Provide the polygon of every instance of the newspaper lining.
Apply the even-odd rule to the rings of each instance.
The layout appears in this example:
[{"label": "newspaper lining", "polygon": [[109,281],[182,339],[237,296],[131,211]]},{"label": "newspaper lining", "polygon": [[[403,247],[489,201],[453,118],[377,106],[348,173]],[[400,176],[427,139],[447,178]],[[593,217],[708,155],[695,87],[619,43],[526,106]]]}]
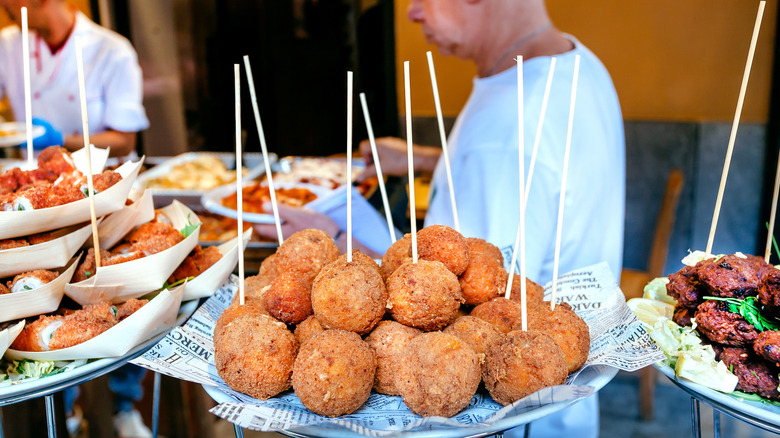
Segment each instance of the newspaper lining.
[{"label": "newspaper lining", "polygon": [[[477,428],[512,419],[531,421],[556,410],[554,406],[565,406],[588,396],[598,389],[585,384],[598,378],[608,366],[627,371],[634,371],[663,359],[664,355],[650,339],[645,329],[626,305],[624,297],[605,262],[565,274],[559,278],[555,301],[565,301],[588,323],[591,340],[589,357],[583,369],[569,377],[566,385],[545,388],[507,407],[497,404],[484,390],[475,394],[469,406],[452,418],[431,417],[424,418],[414,414],[404,405],[401,397],[372,393],[367,402],[355,413],[334,419],[317,415],[306,409],[291,390],[265,401],[261,401],[233,390],[218,376],[214,363],[213,327],[221,314],[230,304],[237,287],[238,278],[232,275],[195,313],[185,325],[175,329],[143,355],[130,362],[172,377],[205,385],[212,396],[216,393],[221,403],[210,412],[244,428],[271,432],[286,431],[304,434],[332,434],[349,432],[366,436],[387,436],[401,432],[462,428]],[[551,292],[548,284],[545,295],[548,299]]]}]

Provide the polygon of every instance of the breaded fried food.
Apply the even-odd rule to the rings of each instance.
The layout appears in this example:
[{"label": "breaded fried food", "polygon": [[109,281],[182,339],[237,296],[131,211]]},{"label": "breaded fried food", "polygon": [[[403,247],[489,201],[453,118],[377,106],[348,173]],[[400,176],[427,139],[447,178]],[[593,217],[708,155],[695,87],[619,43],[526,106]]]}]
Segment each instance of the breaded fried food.
[{"label": "breaded fried food", "polygon": [[163,251],[171,247],[184,240],[184,236],[170,224],[159,222],[148,222],[140,225],[137,229],[127,236],[126,241],[132,245],[134,250],[143,252],[147,256]]},{"label": "breaded fried food", "polygon": [[[561,349],[565,357],[568,374],[575,372],[583,366],[588,357],[590,346],[589,326],[567,305],[556,305],[551,312],[549,305],[532,307],[528,309],[528,330],[537,331],[544,333],[552,338]],[[518,325],[513,329],[518,330],[522,328]]]},{"label": "breaded fried food", "polygon": [[738,313],[732,313],[729,309],[728,303],[722,301],[710,300],[706,300],[699,305],[695,314],[695,320],[699,331],[712,341],[718,343],[731,346],[750,346],[758,336],[758,332],[754,326]]},{"label": "breaded fried food", "polygon": [[511,331],[503,337],[502,341],[493,345],[488,349],[482,377],[486,387],[494,400],[506,406],[533,393],[542,388],[565,383],[567,375],[567,368],[564,354],[554,340],[545,334],[537,331]]},{"label": "breaded fried food", "polygon": [[267,257],[262,261],[257,275],[256,274],[258,285],[265,286],[269,285],[273,280],[280,273],[277,269],[276,260],[276,252]]},{"label": "breaded fried food", "polygon": [[396,387],[407,406],[417,415],[451,417],[459,412],[469,404],[479,385],[480,379],[480,362],[478,356],[469,345],[454,335],[438,332],[428,332],[415,337],[406,344],[399,358],[395,378]]},{"label": "breaded fried food", "polygon": [[245,296],[245,302],[242,306],[236,298],[233,303],[225,309],[217,320],[214,329],[214,334],[222,330],[222,328],[237,318],[244,315],[268,315],[270,316],[264,305],[262,298],[249,296]]},{"label": "breaded fried food", "polygon": [[776,363],[780,363],[780,331],[768,330],[760,332],[753,345],[753,350],[760,356],[769,361]]},{"label": "breaded fried food", "polygon": [[479,318],[492,324],[503,333],[507,333],[513,330],[516,325],[521,323],[522,317],[522,308],[520,303],[503,297],[499,297],[481,304],[473,308],[470,315]]},{"label": "breaded fried food", "polygon": [[441,225],[432,225],[422,229],[417,232],[417,246],[419,258],[430,261],[438,261],[443,263],[451,272],[457,276],[461,275],[465,271],[469,264],[469,252],[466,240],[459,232],[447,226]]},{"label": "breaded fried food", "polygon": [[147,299],[137,299],[133,298],[117,306],[116,307],[116,317],[120,322],[134,313],[150,301]]},{"label": "breaded fried food", "polygon": [[[534,306],[543,304],[545,291],[544,287],[526,277],[526,296],[528,308]],[[521,277],[518,273],[514,273],[510,295],[510,299],[519,303],[521,302]]]},{"label": "breaded fried food", "polygon": [[49,351],[49,341],[54,331],[61,326],[65,317],[60,315],[49,316],[45,315],[40,315],[38,319],[25,325],[22,330],[10,346],[10,348],[21,351]]},{"label": "breaded fried food", "polygon": [[469,263],[467,269],[463,272],[459,278],[461,288],[466,304],[473,305],[477,305],[499,296],[505,291],[508,275],[502,264],[492,255],[488,253],[469,249]]},{"label": "breaded fried food", "polygon": [[26,238],[30,245],[35,245],[53,240],[55,238],[51,232],[43,232],[27,236]]},{"label": "breaded fried food", "polygon": [[471,237],[467,237],[466,240],[470,255],[476,252],[478,252],[495,259],[502,267],[504,263],[503,255],[500,249],[495,245],[483,239]]},{"label": "breaded fried food", "polygon": [[325,330],[325,329],[320,323],[314,315],[310,315],[310,316],[296,326],[294,331],[294,335],[300,346],[307,340],[313,336]]},{"label": "breaded fried food", "polygon": [[290,388],[290,381],[298,346],[294,336],[284,324],[267,315],[246,314],[237,317],[214,332],[215,363],[218,374],[232,389],[262,400],[265,400],[285,390]]},{"label": "breaded fried food", "polygon": [[189,277],[196,277],[209,268],[222,258],[222,255],[217,247],[211,246],[204,248],[197,244],[195,247],[171,275],[168,280],[168,283],[171,284]]},{"label": "breaded fried food", "polygon": [[114,326],[118,321],[114,307],[107,302],[102,302],[96,304],[90,305],[65,317],[62,321],[62,325],[53,332],[48,344],[49,350],[54,350],[66,348],[80,344],[97,336]]},{"label": "breaded fried food", "polygon": [[479,357],[481,366],[484,362],[486,353],[488,348],[502,339],[503,335],[493,324],[473,316],[461,316],[443,330],[444,333],[451,334],[459,338],[471,347]]},{"label": "breaded fried food", "polygon": [[352,331],[362,335],[370,332],[379,322],[385,314],[388,298],[388,293],[378,270],[364,262],[355,259],[351,262],[347,261],[346,255],[342,255],[322,269],[316,277],[311,290],[311,301],[314,314],[323,326],[327,328]]},{"label": "breaded fried food", "polygon": [[1,281],[0,283],[0,295],[7,294],[11,293],[11,292]]},{"label": "breaded fried food", "polygon": [[337,259],[341,253],[333,240],[325,231],[314,229],[304,229],[293,234],[284,240],[277,250],[275,261],[277,271],[281,272],[288,271],[297,272],[312,281],[323,267]]},{"label": "breaded fried food", "polygon": [[411,249],[411,234],[407,233],[403,237],[392,244],[386,251],[382,258],[382,261],[380,267],[380,272],[385,282],[395,270],[412,256]]},{"label": "breaded fried food", "polygon": [[691,309],[685,306],[678,302],[675,306],[673,315],[672,320],[681,327],[690,326],[692,325],[692,319],[695,314],[695,309]]},{"label": "breaded fried food", "polygon": [[353,249],[352,254],[352,260],[356,262],[362,263],[374,270],[381,276],[381,272],[380,267],[374,259],[357,249]]},{"label": "breaded fried food", "polygon": [[780,316],[780,270],[774,269],[766,272],[763,276],[759,285],[758,292],[758,302],[763,305],[765,311],[774,316]]},{"label": "breaded fried food", "polygon": [[[265,292],[267,291],[267,287],[270,285],[270,281],[266,284],[267,278],[261,277],[259,274],[254,276],[245,277],[244,282],[244,293],[245,299],[251,297],[260,299],[261,304]],[[241,296],[237,293],[233,296],[232,303],[238,303]]]},{"label": "breaded fried food", "polygon": [[292,383],[295,393],[306,408],[320,415],[334,417],[349,414],[357,409],[369,398],[376,368],[376,357],[373,349],[354,332],[334,329],[324,331],[313,336],[302,345],[294,364]]},{"label": "breaded fried food", "polygon": [[440,330],[454,321],[461,304],[464,300],[457,277],[440,262],[436,261],[418,260],[418,263],[409,262],[402,265],[388,278],[387,283],[390,305],[390,312],[395,320],[405,325],[417,328],[424,331]]},{"label": "breaded fried food", "polygon": [[18,239],[6,239],[0,240],[0,251],[5,250],[18,248],[23,247],[31,245],[30,244],[27,239],[22,238]]},{"label": "breaded fried food", "polygon": [[297,324],[313,314],[311,298],[311,283],[305,278],[294,272],[281,272],[266,289],[263,295],[263,302],[265,307],[272,316],[281,321],[287,324]]},{"label": "breaded fried food", "polygon": [[780,393],[778,389],[779,380],[776,366],[772,363],[767,361],[755,354],[747,348],[741,347],[727,347],[719,354],[717,359],[723,362],[738,379],[736,389],[747,393],[756,394],[772,400],[776,400],[780,399]]},{"label": "breaded fried food", "polygon": [[366,339],[369,346],[376,352],[377,366],[373,387],[376,392],[389,395],[400,395],[395,386],[395,373],[399,366],[399,357],[404,348],[409,341],[422,333],[421,331],[390,320],[384,320],[379,323]]},{"label": "breaded fried food", "polygon": [[12,280],[7,283],[8,289],[13,293],[22,292],[39,288],[48,283],[56,279],[59,275],[56,271],[42,270],[36,270],[16,275]]}]

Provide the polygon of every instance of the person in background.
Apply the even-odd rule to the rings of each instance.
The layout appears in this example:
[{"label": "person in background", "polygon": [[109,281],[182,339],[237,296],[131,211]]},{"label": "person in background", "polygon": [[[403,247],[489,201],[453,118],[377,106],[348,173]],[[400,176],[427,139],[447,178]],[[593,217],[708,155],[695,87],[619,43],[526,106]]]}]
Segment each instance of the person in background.
[{"label": "person in background", "polygon": [[120,35],[95,23],[64,0],[0,0],[0,6],[18,26],[9,26],[0,31],[0,97],[8,97],[15,119],[24,121],[25,109],[21,32],[21,7],[28,7],[28,16],[30,59],[31,107],[34,124],[45,128],[45,133],[34,140],[34,148],[39,149],[52,145],[61,145],[72,151],[83,148],[81,108],[77,71],[75,36],[81,37],[90,138],[90,142],[100,148],[110,147],[111,156],[120,157],[135,153],[138,132],[147,128],[149,124],[142,102],[142,76],[135,51],[129,41]]},{"label": "person in background", "polygon": [[[60,145],[72,151],[83,147],[81,107],[78,80],[75,36],[81,37],[90,139],[91,143],[100,148],[110,147],[110,156],[121,157],[135,154],[137,133],[149,126],[142,100],[142,76],[135,51],[129,41],[120,35],[95,23],[64,0],[0,0],[0,6],[17,26],[8,26],[0,31],[0,98],[7,95],[16,120],[24,120],[25,110],[21,30],[21,7],[28,7],[28,17],[30,57],[31,109],[35,125],[45,127],[45,133],[34,140],[34,149],[40,149],[53,145]],[[114,395],[114,424],[120,437],[151,437],[151,433],[132,403],[142,398],[141,383],[145,370],[134,365],[126,365],[109,375],[109,386]],[[80,419],[72,414],[77,391],[65,390],[66,408],[71,416],[68,422],[73,430],[79,425]]]},{"label": "person in background", "polygon": [[[420,24],[428,42],[436,45],[441,54],[472,61],[478,70],[470,97],[459,114],[447,142],[461,233],[468,237],[480,237],[500,247],[509,264],[519,221],[519,189],[517,105],[517,56],[523,56],[525,178],[527,178],[551,57],[556,57],[557,63],[525,214],[526,234],[526,266],[528,278],[542,284],[552,280],[558,210],[575,56],[581,56],[566,193],[559,273],[607,261],[615,278],[619,278],[622,263],[625,192],[625,142],[622,116],[617,95],[609,74],[598,58],[573,36],[562,33],[552,24],[543,0],[411,0],[407,18]],[[563,411],[538,420],[531,425],[531,437],[575,436],[581,438],[599,436],[598,403],[596,394]],[[415,171],[433,173],[425,225],[440,224],[454,226],[448,186],[440,147],[415,145],[414,152]],[[396,138],[377,139],[383,174],[390,175],[407,173],[407,141]],[[368,163],[372,163],[370,145],[364,140],[360,150]],[[372,177],[374,169],[370,165],[360,178]],[[522,430],[512,430],[508,435],[522,435]]]}]

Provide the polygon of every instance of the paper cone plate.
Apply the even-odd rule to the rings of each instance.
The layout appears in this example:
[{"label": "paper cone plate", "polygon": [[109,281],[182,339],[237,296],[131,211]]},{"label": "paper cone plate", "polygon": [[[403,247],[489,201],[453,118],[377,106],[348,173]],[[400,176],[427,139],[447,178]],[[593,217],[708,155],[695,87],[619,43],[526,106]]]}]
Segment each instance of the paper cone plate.
[{"label": "paper cone plate", "polygon": [[[32,234],[65,227],[83,222],[91,221],[89,199],[85,198],[64,205],[36,210],[16,211],[0,211],[0,239],[4,239]],[[106,190],[94,196],[96,217],[104,216],[123,207],[128,194],[143,162],[143,158],[137,162],[126,162],[116,170],[123,179]]]},{"label": "paper cone plate", "polygon": [[[128,262],[97,268],[95,275],[79,283],[70,283],[65,286],[65,294],[83,306],[103,301],[110,301],[114,303],[120,303],[132,298],[136,298],[161,288],[165,282],[192,250],[198,242],[200,226],[192,234],[174,246],[158,253]],[[181,230],[188,224],[188,218],[194,223],[200,223],[196,214],[177,200],[170,205],[159,210],[164,213],[170,218],[174,228]]]},{"label": "paper cone plate", "polygon": [[55,280],[40,287],[32,290],[21,292],[0,295],[0,322],[4,322],[16,319],[23,318],[53,311],[57,309],[62,298],[65,285],[69,282],[77,266],[78,258],[73,258],[68,266]]},{"label": "paper cone plate", "polygon": [[122,356],[136,346],[159,333],[171,329],[175,323],[181,302],[182,291],[180,287],[171,290],[164,290],[134,313],[108,330],[89,340],[69,348],[42,352],[32,352],[7,349],[5,356],[14,360],[26,359],[42,361],[72,360],[117,357]]},{"label": "paper cone plate", "polygon": [[25,324],[24,319],[16,324],[5,329],[0,332],[0,357],[2,357],[5,352],[10,346],[22,330]]},{"label": "paper cone plate", "polygon": [[[222,244],[217,247],[222,255],[222,258],[199,275],[188,282],[184,289],[184,294],[182,300],[185,301],[211,296],[217,289],[228,277],[232,272],[238,261],[238,236]],[[251,235],[251,228],[243,233],[244,249]]]},{"label": "paper cone plate", "polygon": [[90,236],[92,232],[90,222],[66,228],[52,232],[54,239],[34,245],[4,250],[0,250],[0,278],[11,276],[20,273],[40,269],[51,269],[65,266],[78,250]]},{"label": "paper cone plate", "polygon": [[154,219],[154,208],[152,194],[150,190],[142,190],[144,191],[129,194],[129,196],[134,202],[111,214],[103,220],[98,229],[100,248],[106,250],[114,246],[129,232],[135,227],[139,225]]},{"label": "paper cone plate", "polygon": [[[90,144],[90,157],[92,162],[91,169],[93,174],[99,173],[103,171],[110,152],[108,148],[98,148],[93,145],[95,144]],[[86,148],[82,148],[70,154],[76,168],[80,170],[82,173],[86,173],[87,165],[87,161]]]}]

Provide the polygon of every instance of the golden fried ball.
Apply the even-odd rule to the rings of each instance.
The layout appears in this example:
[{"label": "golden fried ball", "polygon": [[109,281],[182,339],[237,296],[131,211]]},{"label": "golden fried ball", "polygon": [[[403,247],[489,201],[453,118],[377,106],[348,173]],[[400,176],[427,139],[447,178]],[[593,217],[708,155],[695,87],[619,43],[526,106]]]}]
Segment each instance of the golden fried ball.
[{"label": "golden fried ball", "polygon": [[580,369],[587,360],[590,347],[589,327],[585,321],[566,305],[556,305],[553,311],[550,311],[549,303],[544,306],[537,306],[529,310],[529,315],[528,329],[542,332],[551,337],[561,349],[566,359],[568,374]]},{"label": "golden fried ball", "polygon": [[310,294],[311,294],[311,283],[303,276],[297,273],[288,271],[280,273],[269,286],[263,295],[263,301],[266,308],[271,315],[277,319],[288,324],[296,324],[302,321],[313,313]]},{"label": "golden fried ball", "polygon": [[522,319],[522,308],[520,303],[501,297],[499,297],[478,305],[471,311],[470,315],[486,321],[494,325],[497,329],[503,333],[509,333]]},{"label": "golden fried ball", "polygon": [[267,315],[244,315],[236,318],[214,335],[216,369],[220,377],[233,389],[259,399],[265,400],[289,388],[298,346],[294,336],[284,324]]},{"label": "golden fried ball", "polygon": [[340,251],[331,237],[322,230],[314,229],[304,229],[293,234],[284,240],[283,244],[277,249],[275,261],[277,271],[281,272],[290,271],[299,273],[312,281],[323,267],[339,257]]},{"label": "golden fried ball", "polygon": [[490,300],[501,295],[505,292],[508,274],[501,264],[493,257],[482,252],[470,252],[470,261],[467,269],[458,277],[466,304],[473,305],[477,305]]},{"label": "golden fried ball", "polygon": [[390,312],[395,320],[405,325],[417,328],[425,331],[440,330],[454,321],[463,299],[457,277],[440,262],[434,261],[418,260],[417,264],[409,262],[402,265],[388,278],[387,285],[391,307]]},{"label": "golden fried ball", "polygon": [[292,379],[293,388],[305,407],[317,414],[332,417],[344,415],[354,412],[369,398],[373,383],[376,367],[376,357],[373,349],[354,332],[335,329],[324,331],[311,337],[302,345],[295,361]]},{"label": "golden fried ball", "polygon": [[450,417],[458,413],[469,404],[480,383],[480,362],[476,353],[463,341],[456,336],[439,332],[428,332],[411,339],[404,348],[399,359],[395,377],[395,384],[406,405],[416,414],[424,416],[437,416]]},{"label": "golden fried ball", "polygon": [[409,258],[412,256],[411,238],[411,234],[407,233],[403,237],[392,244],[383,255],[380,267],[380,272],[384,280],[387,280],[394,271]]},{"label": "golden fried ball", "polygon": [[373,388],[379,393],[391,395],[399,395],[394,383],[395,372],[399,365],[398,360],[400,354],[403,349],[410,340],[422,333],[421,331],[411,327],[406,326],[395,321],[386,320],[380,322],[377,326],[368,336],[366,340],[369,346],[373,348],[376,353],[377,361],[377,368]]},{"label": "golden fried ball", "polygon": [[305,320],[298,324],[294,330],[294,335],[300,346],[307,340],[314,335],[325,330],[313,314],[305,319]]},{"label": "golden fried ball", "polygon": [[468,266],[469,262],[469,252],[466,240],[459,232],[447,226],[441,225],[433,225],[421,229],[417,234],[417,242],[418,256],[425,260],[442,262],[451,272],[457,276],[462,274]]},{"label": "golden fried ball", "polygon": [[494,400],[503,405],[508,405],[529,395],[542,388],[565,383],[567,375],[567,370],[565,358],[561,350],[552,338],[540,332],[534,331],[512,331],[505,335],[501,341],[489,347],[487,353],[482,377],[486,387]]},{"label": "golden fried ball", "polygon": [[[543,304],[545,288],[526,277],[526,299],[528,308],[538,305]],[[521,300],[521,276],[515,272],[513,279],[510,295],[510,299],[519,303]]]},{"label": "golden fried ball", "polygon": [[324,327],[353,331],[362,335],[371,331],[383,317],[386,310],[388,295],[385,285],[378,271],[363,261],[357,260],[348,263],[345,254],[323,268],[314,281],[311,292],[311,298],[314,314]]},{"label": "golden fried ball", "polygon": [[502,339],[503,335],[493,324],[478,318],[471,316],[461,316],[443,330],[444,333],[451,334],[459,338],[469,345],[478,355],[480,359],[480,363],[484,363],[484,358],[488,348]]},{"label": "golden fried ball", "polygon": [[[224,326],[228,324],[238,317],[249,314],[250,315],[257,315],[268,314],[262,299],[251,296],[245,296],[245,302],[242,306],[238,298],[234,298],[233,303],[224,310],[216,322],[214,330],[214,334],[221,330]],[[235,296],[239,296],[237,292]]]},{"label": "golden fried ball", "polygon": [[[262,302],[263,295],[275,276],[273,278],[263,277],[259,275],[246,277],[244,280],[244,294],[245,298],[259,298]],[[240,296],[237,291],[232,300],[233,304],[239,302]]]},{"label": "golden fried ball", "polygon": [[468,237],[466,240],[470,255],[476,252],[481,253],[494,259],[503,267],[504,262],[503,254],[500,249],[495,245],[480,238]]}]

